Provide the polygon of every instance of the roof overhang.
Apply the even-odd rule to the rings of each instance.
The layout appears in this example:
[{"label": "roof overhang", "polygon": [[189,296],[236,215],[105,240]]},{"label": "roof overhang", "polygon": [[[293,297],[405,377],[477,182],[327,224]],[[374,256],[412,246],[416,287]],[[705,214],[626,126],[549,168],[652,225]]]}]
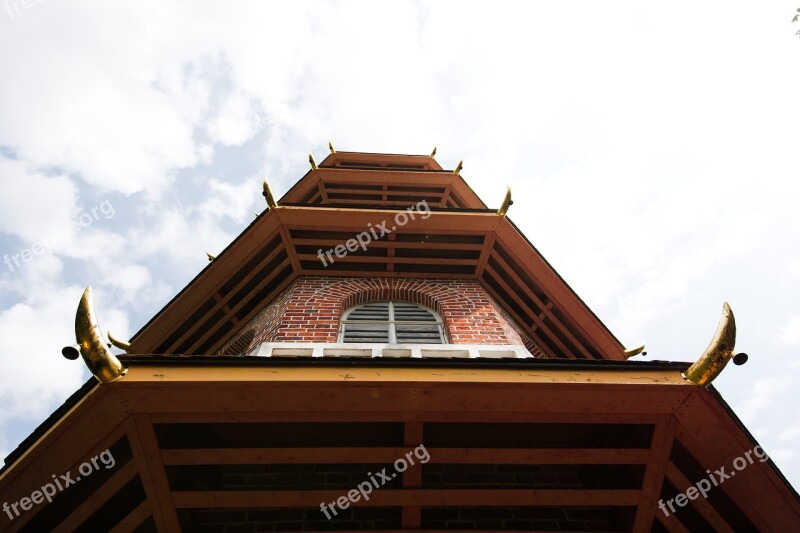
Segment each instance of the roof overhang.
[{"label": "roof overhang", "polygon": [[[176,509],[314,507],[339,495],[338,491],[190,491],[171,489],[165,471],[176,465],[272,464],[279,463],[392,461],[405,445],[424,443],[437,424],[452,423],[462,428],[522,424],[538,425],[559,438],[593,424],[605,427],[609,436],[622,427],[625,435],[639,427],[649,435],[644,446],[623,439],[616,445],[559,448],[481,447],[467,449],[427,445],[433,464],[516,464],[643,465],[640,487],[623,489],[515,489],[478,491],[432,490],[415,484],[381,491],[365,505],[402,507],[411,518],[423,506],[480,506],[527,505],[636,507],[636,530],[648,529],[654,519],[671,530],[681,528],[674,516],[664,517],[656,506],[663,486],[684,490],[711,469],[729,465],[758,445],[715,392],[686,382],[680,375],[686,364],[595,361],[500,360],[369,360],[344,358],[136,357],[124,357],[129,373],[119,381],[90,388],[49,427],[41,429],[32,446],[16,456],[0,476],[0,501],[16,501],[48,481],[51,474],[73,470],[88,458],[126,438],[132,452],[130,465],[118,465],[103,484],[82,499],[78,508],[64,514],[65,523],[79,524],[128,480],[138,475],[148,498],[133,510],[136,520],[152,515],[160,531],[176,524]],[[188,424],[186,431],[226,424],[323,424],[332,422],[374,424],[400,424],[408,438],[397,447],[323,448],[186,448],[167,443],[159,434],[172,425]],[[691,511],[719,530],[735,529],[749,524],[760,530],[789,530],[800,521],[800,501],[771,461],[752,463],[712,491],[708,500],[699,498],[688,505]],[[37,517],[32,511],[13,522],[14,529]]]}]

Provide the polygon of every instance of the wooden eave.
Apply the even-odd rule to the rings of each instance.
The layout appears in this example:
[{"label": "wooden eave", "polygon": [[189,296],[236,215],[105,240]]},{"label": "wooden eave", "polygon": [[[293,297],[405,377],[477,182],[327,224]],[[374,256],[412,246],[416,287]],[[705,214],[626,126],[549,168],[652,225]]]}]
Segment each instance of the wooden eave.
[{"label": "wooden eave", "polygon": [[425,220],[419,212],[405,224],[378,240],[370,243],[366,251],[350,252],[327,266],[319,260],[318,250],[327,251],[386,221],[385,227],[390,230],[395,226],[393,217],[408,210],[280,205],[260,216],[179,294],[131,339],[132,353],[177,354],[214,354],[243,326],[300,276],[391,277],[457,279],[476,279],[495,298],[529,336],[552,358],[624,359],[623,346],[508,220],[489,210],[433,210]]},{"label": "wooden eave", "polygon": [[[406,472],[399,487],[377,489],[366,506],[402,508],[402,529],[421,530],[420,509],[434,507],[589,507],[633,512],[632,531],[650,531],[656,520],[667,531],[683,531],[703,526],[720,530],[792,531],[800,525],[800,501],[773,463],[754,461],[708,494],[666,518],[658,508],[658,499],[683,491],[709,471],[728,466],[757,444],[714,392],[682,380],[678,365],[536,360],[505,366],[498,361],[428,362],[414,366],[357,360],[295,361],[242,358],[127,358],[128,374],[119,381],[93,387],[0,474],[0,501],[15,502],[50,481],[52,473],[75,472],[78,465],[110,446],[120,454],[115,468],[95,474],[101,482],[82,481],[58,496],[52,504],[39,505],[12,521],[0,520],[0,532],[47,526],[56,531],[69,530],[108,510],[132,483],[141,484],[141,495],[116,506],[117,531],[132,531],[148,519],[161,531],[178,531],[181,516],[190,510],[237,508],[318,508],[321,501],[332,501],[347,490],[290,488],[238,491],[213,488],[185,490],[179,487],[183,470],[197,467],[239,465],[389,463],[423,442],[431,456],[429,464],[582,465],[588,473],[595,465],[615,465],[640,474],[634,485],[617,485],[617,480],[605,480],[605,487],[470,489],[425,486],[421,481],[425,464]],[[228,445],[201,444],[206,437],[220,438],[246,423],[257,434],[262,425],[278,424],[286,430],[305,425],[358,424],[354,439],[369,439],[373,428],[398,425],[398,438],[384,445]],[[586,426],[607,428],[580,436],[581,446],[551,447],[538,444],[442,446],[435,444],[436,428],[446,422],[469,436],[485,439],[489,427],[541,428],[565,444]],[[179,427],[180,442],[203,437],[192,446],[176,446],[168,430]]]},{"label": "wooden eave", "polygon": [[300,180],[279,200],[279,204],[300,205],[341,205],[367,207],[386,207],[395,206],[403,209],[424,200],[431,207],[466,209],[483,209],[487,207],[459,174],[439,169],[419,170],[371,168],[320,167],[310,171]]}]

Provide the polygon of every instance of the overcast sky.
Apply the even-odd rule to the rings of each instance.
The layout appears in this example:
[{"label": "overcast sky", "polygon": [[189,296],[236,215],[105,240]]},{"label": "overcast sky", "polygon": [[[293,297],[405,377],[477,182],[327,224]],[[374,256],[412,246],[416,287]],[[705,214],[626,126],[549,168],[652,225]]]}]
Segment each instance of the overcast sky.
[{"label": "overcast sky", "polygon": [[515,201],[509,216],[616,335],[628,346],[646,342],[650,359],[693,361],[702,353],[717,326],[723,301],[730,301],[738,322],[738,350],[751,354],[747,366],[726,368],[715,384],[789,479],[800,486],[800,304],[800,40],[791,21],[800,1],[548,2],[189,2],[32,0],[30,4],[0,0],[0,251],[9,261],[0,265],[0,456],[4,456],[90,376],[80,361],[64,361],[59,349],[74,342],[74,314],[83,287],[92,284],[101,325],[123,338],[133,334],[206,264],[205,250],[218,254],[264,207],[259,184],[268,175],[278,197],[307,171],[307,152],[322,160],[330,138],[339,150],[426,154],[437,144],[440,164],[449,169],[464,158],[463,176],[490,207],[500,206],[506,185],[512,185]]}]

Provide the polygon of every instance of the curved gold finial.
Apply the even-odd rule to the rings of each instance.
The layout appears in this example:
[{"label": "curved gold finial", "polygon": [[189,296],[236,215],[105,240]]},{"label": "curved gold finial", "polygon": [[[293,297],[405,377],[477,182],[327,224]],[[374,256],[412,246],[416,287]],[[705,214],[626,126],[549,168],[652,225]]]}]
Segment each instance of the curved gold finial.
[{"label": "curved gold finial", "polygon": [[309,155],[308,159],[312,170],[314,170],[318,168],[316,163],[311,153],[309,153]]},{"label": "curved gold finial", "polygon": [[436,155],[437,149],[437,148],[435,145],[430,155],[431,159],[432,158]]},{"label": "curved gold finial", "polygon": [[130,352],[130,346],[131,348],[130,342],[123,341],[117,338],[112,335],[111,331],[108,331],[107,336],[110,343],[116,347],[125,351],[126,352]]},{"label": "curved gold finial", "polygon": [[328,146],[331,154],[335,154],[335,150],[333,145],[332,144],[332,143],[329,139]]},{"label": "curved gold finial", "polygon": [[[277,203],[275,200],[270,188],[267,178],[265,178],[263,182],[262,189],[262,194],[265,198],[267,204],[270,209],[277,207]],[[312,168],[317,168],[313,163],[313,158],[311,158],[312,164]]]},{"label": "curved gold finial", "polygon": [[98,381],[102,383],[112,382],[121,378],[127,370],[110,350],[104,340],[95,315],[92,297],[92,287],[87,287],[83,293],[76,313],[75,324],[76,337],[80,352],[86,365]]},{"label": "curved gold finial", "polygon": [[[733,356],[736,337],[736,326],[733,313],[729,304],[724,302],[722,316],[715,334],[707,348],[701,356],[683,375],[685,379],[698,385],[706,386],[714,380]],[[738,354],[736,363],[745,361],[747,357],[745,354]]]},{"label": "curved gold finial", "polygon": [[647,352],[645,352],[645,345],[644,344],[630,349],[624,350],[624,354],[626,359],[636,356],[640,354],[647,355]]},{"label": "curved gold finial", "polygon": [[215,257],[217,256],[213,255],[207,251],[205,252],[206,254],[209,262],[215,261],[214,260],[217,258]]},{"label": "curved gold finial", "polygon": [[500,208],[498,209],[497,214],[502,217],[505,216],[509,208],[513,203],[511,193],[511,188],[508,186],[507,191],[502,204]]},{"label": "curved gold finial", "polygon": [[461,159],[453,172],[453,173],[457,175],[459,174],[463,167],[463,158],[462,161]]}]

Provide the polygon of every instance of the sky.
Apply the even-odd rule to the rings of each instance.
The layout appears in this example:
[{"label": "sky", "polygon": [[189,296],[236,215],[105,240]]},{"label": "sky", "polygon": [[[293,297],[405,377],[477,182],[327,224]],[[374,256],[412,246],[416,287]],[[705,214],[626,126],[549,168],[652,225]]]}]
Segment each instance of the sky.
[{"label": "sky", "polygon": [[712,339],[725,300],[731,303],[738,325],[737,350],[751,355],[746,366],[728,366],[714,384],[790,481],[800,488],[800,210],[800,23],[791,23],[800,1],[607,2],[207,2],[88,2],[69,0],[0,1],[0,256],[0,456],[4,457],[90,376],[80,361],[65,361],[59,349],[74,342],[74,313],[83,288],[92,284],[101,327],[124,339],[133,334],[208,263],[204,252],[219,253],[265,208],[260,183],[267,176],[278,198],[308,170],[307,153],[324,159],[329,138],[342,151],[427,154],[437,145],[439,162],[447,169],[464,160],[462,175],[490,207],[499,207],[508,184],[515,193],[509,216],[593,310],[627,347],[647,343],[648,359],[695,361]]}]

